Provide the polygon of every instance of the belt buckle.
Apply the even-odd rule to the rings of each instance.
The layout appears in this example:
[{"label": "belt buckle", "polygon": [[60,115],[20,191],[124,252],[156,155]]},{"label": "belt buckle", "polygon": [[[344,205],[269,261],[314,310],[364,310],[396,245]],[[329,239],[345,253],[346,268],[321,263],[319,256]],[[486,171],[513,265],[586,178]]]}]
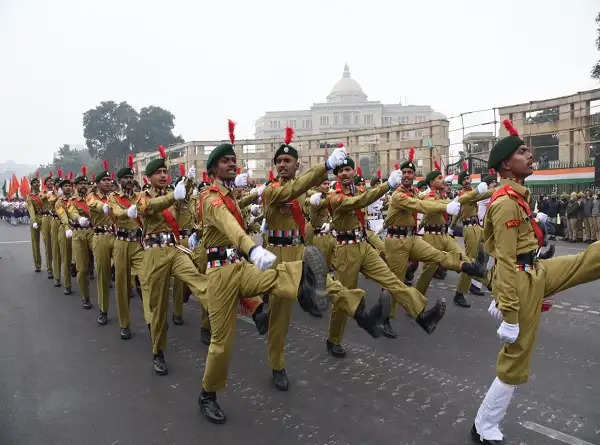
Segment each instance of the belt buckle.
[{"label": "belt buckle", "polygon": [[238,258],[237,250],[234,248],[227,248],[225,249],[226,253],[226,257],[228,261],[233,261]]}]

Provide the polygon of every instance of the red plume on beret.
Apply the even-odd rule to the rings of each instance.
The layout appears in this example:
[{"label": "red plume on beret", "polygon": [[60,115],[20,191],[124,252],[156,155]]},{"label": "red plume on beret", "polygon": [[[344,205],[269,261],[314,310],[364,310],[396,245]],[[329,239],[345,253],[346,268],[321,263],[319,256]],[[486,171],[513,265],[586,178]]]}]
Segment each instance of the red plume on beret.
[{"label": "red plume on beret", "polygon": [[463,161],[462,164],[462,170],[465,172],[469,171],[468,170],[468,163],[465,161]]},{"label": "red plume on beret", "polygon": [[269,170],[269,175],[268,177],[269,181],[276,181],[276,177],[275,177],[272,169]]},{"label": "red plume on beret", "polygon": [[204,170],[202,173],[202,180],[204,183],[208,183],[209,182],[207,174]]},{"label": "red plume on beret", "polygon": [[394,166],[394,169],[397,170],[401,167],[399,165],[397,162]]},{"label": "red plume on beret", "polygon": [[497,175],[496,174],[496,171],[492,168],[490,169],[489,170],[489,174],[493,176]]},{"label": "red plume on beret", "polygon": [[167,178],[167,184],[171,184],[172,183],[172,179],[170,174]]},{"label": "red plume on beret", "polygon": [[239,174],[237,175],[241,174],[242,170],[239,166],[236,171],[236,174]]},{"label": "red plume on beret", "polygon": [[96,177],[96,175],[94,174],[92,174],[92,181],[95,181]]},{"label": "red plume on beret", "polygon": [[143,183],[146,184],[148,183],[148,180],[146,176],[144,176],[143,179]]},{"label": "red plume on beret", "polygon": [[410,162],[414,162],[415,151],[415,147],[413,146],[411,146],[409,150],[408,158]]},{"label": "red plume on beret", "polygon": [[40,176],[39,170],[35,172],[37,173],[35,174],[36,178],[38,178],[39,180]]},{"label": "red plume on beret", "polygon": [[186,171],[184,163],[180,163],[179,166],[179,173],[181,177],[185,176],[186,172]]},{"label": "red plume on beret", "polygon": [[358,165],[356,170],[358,175],[362,177],[363,176],[363,172],[360,166],[359,167]]},{"label": "red plume on beret", "polygon": [[81,168],[82,176],[87,176],[87,167],[84,165],[83,164]]},{"label": "red plume on beret", "polygon": [[133,154],[129,154],[128,157],[128,167],[133,170],[134,160]]},{"label": "red plume on beret", "polygon": [[166,159],[167,155],[166,156],[166,151],[164,147],[165,146],[159,145],[158,148],[158,150],[162,159]]},{"label": "red plume on beret", "polygon": [[507,119],[505,119],[504,121],[503,119],[503,124],[506,129],[511,136],[519,136],[519,134],[517,130],[513,126],[511,121]]},{"label": "red plume on beret", "polygon": [[439,163],[437,162],[439,161],[434,161],[434,169],[440,171],[441,171],[441,168]]},{"label": "red plume on beret", "polygon": [[383,178],[382,177],[382,173],[380,169],[378,169],[376,173],[377,173],[378,180],[379,179]]},{"label": "red plume on beret", "polygon": [[57,174],[59,178],[62,178],[63,174],[62,168],[61,170],[60,168],[57,170]]},{"label": "red plume on beret", "polygon": [[103,160],[103,167],[105,171],[108,171],[109,169],[109,165],[108,160]]},{"label": "red plume on beret", "polygon": [[53,170],[49,171],[48,177],[52,177],[53,175],[53,171],[51,171]]},{"label": "red plume on beret", "polygon": [[337,180],[335,189],[337,192],[341,192],[342,191],[342,187],[340,182],[338,181]]},{"label": "red plume on beret", "polygon": [[69,180],[72,181],[73,181],[74,175],[73,171],[71,171],[73,170],[69,171]]},{"label": "red plume on beret", "polygon": [[284,142],[287,146],[288,145],[292,142],[294,135],[294,129],[291,127],[285,127],[285,131]]},{"label": "red plume on beret", "polygon": [[338,143],[338,148],[342,148],[344,147],[344,143],[343,142],[339,142],[341,143]]},{"label": "red plume on beret", "polygon": [[115,172],[114,171],[110,173],[112,174],[110,175],[111,179],[114,179],[115,177]]},{"label": "red plume on beret", "polygon": [[236,123],[230,119],[228,121],[228,128],[229,138],[232,145],[235,143],[235,129]]}]

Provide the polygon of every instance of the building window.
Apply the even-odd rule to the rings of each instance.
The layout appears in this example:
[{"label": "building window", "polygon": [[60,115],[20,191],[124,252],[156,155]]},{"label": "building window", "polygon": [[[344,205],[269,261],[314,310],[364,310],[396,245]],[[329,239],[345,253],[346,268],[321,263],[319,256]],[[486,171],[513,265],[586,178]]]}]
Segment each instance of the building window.
[{"label": "building window", "polygon": [[287,122],[287,126],[294,128],[296,128],[296,121],[295,119],[293,120],[288,120]]},{"label": "building window", "polygon": [[339,113],[334,113],[334,126],[338,126],[340,122]]},{"label": "building window", "polygon": [[303,120],[303,128],[306,129],[311,129],[312,127],[312,120],[308,119],[304,119],[306,120]]},{"label": "building window", "polygon": [[321,116],[320,119],[320,125],[323,126],[328,126],[329,124],[329,116]]},{"label": "building window", "polygon": [[270,121],[270,128],[273,129],[279,129],[280,127],[280,121],[278,120],[274,120]]},{"label": "building window", "polygon": [[392,117],[390,116],[385,116],[384,119],[384,126],[391,126],[392,124]]},{"label": "building window", "polygon": [[363,116],[363,124],[366,125],[373,125],[373,115],[371,114],[366,114],[364,115]]}]

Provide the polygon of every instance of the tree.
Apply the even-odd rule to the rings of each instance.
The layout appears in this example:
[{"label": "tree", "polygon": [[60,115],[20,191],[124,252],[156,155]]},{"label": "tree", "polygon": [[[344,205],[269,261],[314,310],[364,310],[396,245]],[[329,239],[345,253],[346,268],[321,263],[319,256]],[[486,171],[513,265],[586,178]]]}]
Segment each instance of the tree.
[{"label": "tree", "polygon": [[139,120],[136,132],[136,139],[135,143],[136,151],[149,151],[160,145],[168,146],[172,144],[184,142],[181,136],[174,136],[172,132],[174,125],[174,115],[168,111],[159,107],[154,106],[150,106],[141,109],[139,115]]},{"label": "tree", "polygon": [[[591,76],[592,78],[600,80],[600,60],[598,60],[595,64],[591,72]],[[595,21],[597,25],[597,30],[598,36],[596,39],[596,46],[599,51],[600,51],[600,14],[599,12],[595,19]]]},{"label": "tree", "polygon": [[78,150],[73,148],[67,144],[63,144],[55,153],[53,157],[53,162],[49,164],[41,164],[36,171],[39,171],[41,177],[45,177],[52,170],[55,177],[59,168],[63,171],[64,175],[68,175],[69,171],[73,171],[75,177],[80,174],[82,165],[87,166],[89,178],[90,176],[100,170],[101,164],[99,160],[92,158],[88,151],[84,149]]}]

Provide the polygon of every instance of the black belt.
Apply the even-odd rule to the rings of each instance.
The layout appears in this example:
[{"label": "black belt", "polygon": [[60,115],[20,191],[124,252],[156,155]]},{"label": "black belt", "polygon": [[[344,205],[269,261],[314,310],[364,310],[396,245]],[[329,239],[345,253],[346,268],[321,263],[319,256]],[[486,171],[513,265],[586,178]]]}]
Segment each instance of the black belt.
[{"label": "black belt", "polygon": [[114,229],[112,227],[104,226],[94,227],[94,232],[95,234],[114,233]]},{"label": "black belt", "polygon": [[388,227],[387,229],[386,227],[387,237],[392,238],[401,237],[405,237],[409,236],[416,235],[417,231],[416,227]]},{"label": "black belt", "polygon": [[424,226],[424,230],[426,233],[441,234],[445,234],[448,232],[448,228],[447,224],[442,226]]},{"label": "black belt", "polygon": [[343,244],[350,244],[359,243],[364,241],[368,238],[367,237],[365,233],[359,233],[345,233],[336,235],[336,239],[338,243]]},{"label": "black belt", "polygon": [[303,237],[282,237],[268,236],[268,243],[277,246],[287,246],[300,245],[305,243]]},{"label": "black belt", "polygon": [[516,255],[516,263],[519,265],[529,265],[534,266],[537,261],[537,255],[535,251],[531,251],[531,252]]},{"label": "black belt", "polygon": [[43,216],[51,216],[51,215],[50,211],[42,210],[41,212],[40,210],[40,215]]},{"label": "black belt", "polygon": [[124,241],[137,242],[141,240],[142,234],[142,229],[140,228],[132,230],[128,230],[121,228],[116,228],[116,236],[118,240]]}]

